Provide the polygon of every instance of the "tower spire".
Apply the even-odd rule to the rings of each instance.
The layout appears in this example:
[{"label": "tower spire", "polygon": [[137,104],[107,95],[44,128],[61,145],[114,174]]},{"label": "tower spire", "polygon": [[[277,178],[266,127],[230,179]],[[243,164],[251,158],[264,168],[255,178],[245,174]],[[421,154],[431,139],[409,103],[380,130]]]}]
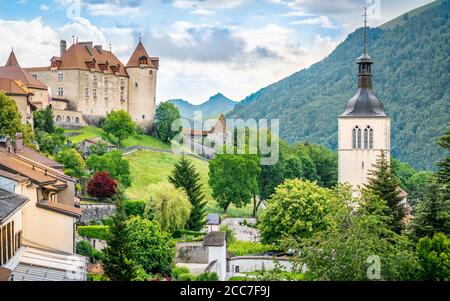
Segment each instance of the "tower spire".
[{"label": "tower spire", "polygon": [[143,42],[142,41],[142,33],[139,32],[139,43]]},{"label": "tower spire", "polygon": [[363,13],[364,21],[364,54],[366,55],[368,54],[367,43],[367,6],[364,6],[364,15]]}]

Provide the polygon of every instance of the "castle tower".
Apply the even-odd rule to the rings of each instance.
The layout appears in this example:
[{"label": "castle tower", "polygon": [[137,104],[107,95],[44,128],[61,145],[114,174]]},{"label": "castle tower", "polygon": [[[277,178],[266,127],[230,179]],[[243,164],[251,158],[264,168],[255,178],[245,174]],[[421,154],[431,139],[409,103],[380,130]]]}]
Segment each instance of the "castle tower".
[{"label": "castle tower", "polygon": [[365,19],[364,36],[364,51],[362,56],[357,59],[358,69],[358,89],[354,97],[350,99],[343,114],[338,118],[338,153],[339,183],[348,183],[355,187],[365,185],[368,181],[368,171],[372,170],[380,153],[384,151],[388,160],[390,157],[390,119],[385,112],[383,104],[372,92],[372,71],[373,59],[368,55],[367,44],[367,19]]},{"label": "castle tower", "polygon": [[128,111],[133,120],[137,125],[143,127],[147,132],[151,129],[154,123],[155,110],[156,106],[156,93],[157,73],[159,66],[159,58],[155,57],[150,57],[141,41],[140,41],[126,66],[126,69],[129,76]]}]

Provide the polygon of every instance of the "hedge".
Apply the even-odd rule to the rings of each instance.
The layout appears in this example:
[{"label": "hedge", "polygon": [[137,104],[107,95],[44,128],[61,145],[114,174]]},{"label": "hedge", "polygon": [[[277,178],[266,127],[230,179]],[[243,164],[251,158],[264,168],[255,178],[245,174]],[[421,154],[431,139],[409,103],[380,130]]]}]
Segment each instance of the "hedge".
[{"label": "hedge", "polygon": [[228,246],[228,251],[236,256],[241,256],[262,253],[267,252],[276,251],[274,246],[266,245],[264,245],[258,242],[237,241],[230,243]]},{"label": "hedge", "polygon": [[79,226],[78,229],[78,234],[83,237],[96,238],[96,239],[105,240],[108,238],[109,232],[109,226],[104,226],[95,225],[91,226]]}]

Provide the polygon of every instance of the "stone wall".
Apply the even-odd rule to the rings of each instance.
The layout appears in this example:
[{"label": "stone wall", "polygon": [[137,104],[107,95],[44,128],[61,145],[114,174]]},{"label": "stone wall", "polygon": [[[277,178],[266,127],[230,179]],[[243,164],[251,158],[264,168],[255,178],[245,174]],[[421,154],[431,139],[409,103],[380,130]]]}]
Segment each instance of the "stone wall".
[{"label": "stone wall", "polygon": [[112,216],[115,212],[116,210],[115,205],[109,204],[81,204],[81,207],[83,211],[82,217],[80,222],[83,224],[87,224],[91,221],[99,221],[103,219],[104,218]]},{"label": "stone wall", "polygon": [[192,263],[207,264],[209,263],[208,256],[208,247],[204,247],[201,241],[197,242],[181,242],[177,243],[176,248],[176,263]]}]

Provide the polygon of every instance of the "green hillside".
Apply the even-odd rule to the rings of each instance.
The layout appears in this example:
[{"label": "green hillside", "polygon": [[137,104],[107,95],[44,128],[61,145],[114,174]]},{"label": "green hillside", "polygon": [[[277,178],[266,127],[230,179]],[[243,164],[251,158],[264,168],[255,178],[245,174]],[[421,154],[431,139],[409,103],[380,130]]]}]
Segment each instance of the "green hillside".
[{"label": "green hillside", "polygon": [[[449,85],[450,79],[449,40],[450,36],[449,7],[449,0],[430,5],[426,9],[403,20],[402,24],[391,29],[372,28],[368,31],[369,53],[374,59],[374,92],[383,101],[392,121],[392,152],[393,156],[418,168],[434,169],[434,163],[442,157],[443,153],[435,144],[436,138],[442,135],[447,124],[450,120],[450,96]],[[325,59],[309,68],[296,73],[251,95],[237,105],[227,118],[280,118],[280,136],[291,143],[299,141],[308,141],[336,149],[337,145],[337,118],[342,113],[347,102],[355,93],[357,84],[355,59],[362,54],[361,36],[361,28],[350,35]]]}]

